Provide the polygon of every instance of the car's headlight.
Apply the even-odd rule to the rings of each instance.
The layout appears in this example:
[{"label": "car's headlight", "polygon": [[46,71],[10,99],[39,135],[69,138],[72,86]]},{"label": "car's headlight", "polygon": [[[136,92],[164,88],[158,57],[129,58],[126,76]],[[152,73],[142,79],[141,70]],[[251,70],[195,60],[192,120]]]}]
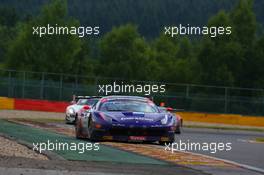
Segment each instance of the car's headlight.
[{"label": "car's headlight", "polygon": [[71,108],[67,111],[71,114],[74,114],[74,110]]},{"label": "car's headlight", "polygon": [[168,119],[168,115],[165,115],[163,119],[161,120],[161,124],[165,125],[166,123],[167,125]]}]

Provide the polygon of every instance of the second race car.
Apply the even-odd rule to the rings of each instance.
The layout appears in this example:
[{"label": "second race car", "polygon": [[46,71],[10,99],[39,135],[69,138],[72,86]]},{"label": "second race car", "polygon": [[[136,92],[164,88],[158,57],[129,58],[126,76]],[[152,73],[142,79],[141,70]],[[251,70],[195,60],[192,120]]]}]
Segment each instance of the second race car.
[{"label": "second race car", "polygon": [[66,114],[65,119],[66,123],[75,123],[77,117],[83,110],[87,110],[88,109],[97,102],[100,98],[101,97],[91,96],[74,96],[73,100],[70,105],[66,108]]}]

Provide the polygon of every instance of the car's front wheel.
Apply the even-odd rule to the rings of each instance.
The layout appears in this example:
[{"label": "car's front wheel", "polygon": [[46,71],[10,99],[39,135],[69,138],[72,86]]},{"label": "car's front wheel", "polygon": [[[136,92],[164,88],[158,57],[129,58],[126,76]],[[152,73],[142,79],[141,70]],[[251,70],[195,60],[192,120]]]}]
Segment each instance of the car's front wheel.
[{"label": "car's front wheel", "polygon": [[79,124],[78,120],[76,120],[75,127],[75,134],[77,139],[81,139],[81,131],[82,133],[80,126],[80,122]]},{"label": "car's front wheel", "polygon": [[181,127],[178,125],[176,128],[175,133],[177,134],[181,134]]},{"label": "car's front wheel", "polygon": [[88,137],[91,141],[95,141],[96,140],[94,134],[94,124],[91,118],[90,118],[88,122]]}]

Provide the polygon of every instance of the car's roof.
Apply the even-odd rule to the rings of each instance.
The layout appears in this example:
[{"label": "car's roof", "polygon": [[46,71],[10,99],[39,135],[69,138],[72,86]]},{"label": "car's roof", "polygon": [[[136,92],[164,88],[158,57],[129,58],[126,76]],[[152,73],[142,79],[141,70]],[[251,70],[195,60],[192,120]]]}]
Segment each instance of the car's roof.
[{"label": "car's roof", "polygon": [[101,98],[101,96],[75,96],[76,99],[86,99],[97,98]]},{"label": "car's roof", "polygon": [[101,98],[103,99],[114,100],[123,99],[134,100],[149,101],[150,99],[145,97],[135,96],[128,96],[118,95],[114,95],[112,96],[108,96]]}]

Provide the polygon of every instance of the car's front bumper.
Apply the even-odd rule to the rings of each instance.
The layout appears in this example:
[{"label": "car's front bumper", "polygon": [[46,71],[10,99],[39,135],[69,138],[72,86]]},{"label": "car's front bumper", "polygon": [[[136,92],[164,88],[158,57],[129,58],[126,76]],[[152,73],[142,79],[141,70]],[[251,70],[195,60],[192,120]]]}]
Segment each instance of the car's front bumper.
[{"label": "car's front bumper", "polygon": [[101,127],[103,128],[94,128],[94,137],[99,140],[106,140],[127,141],[147,141],[151,142],[160,141],[174,141],[174,134],[175,130],[170,127],[166,127],[162,128],[161,127],[153,128],[155,127],[150,128],[136,127],[138,128],[118,127],[109,127],[105,128]]}]

